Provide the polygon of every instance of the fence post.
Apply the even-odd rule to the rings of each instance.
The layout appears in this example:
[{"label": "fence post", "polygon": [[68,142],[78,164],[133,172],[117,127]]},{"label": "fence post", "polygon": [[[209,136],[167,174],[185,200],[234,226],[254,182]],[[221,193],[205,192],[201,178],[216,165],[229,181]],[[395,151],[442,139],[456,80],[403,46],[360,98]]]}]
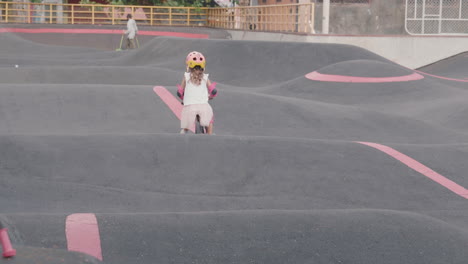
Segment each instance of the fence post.
[{"label": "fence post", "polygon": [[8,22],[8,19],[9,15],[8,17],[9,9],[9,4],[7,1],[5,8],[5,22],[9,23]]},{"label": "fence post", "polygon": [[169,25],[172,25],[172,7],[169,7]]},{"label": "fence post", "polygon": [[311,3],[310,18],[309,16],[310,21],[309,23],[310,29],[309,33],[315,33],[315,4],[313,3]]},{"label": "fence post", "polygon": [[150,7],[150,25],[153,26],[153,7]]},{"label": "fence post", "polygon": [[[440,1],[439,4],[440,4],[439,8],[438,23],[438,34],[441,34],[442,30],[442,21],[443,5],[443,1]],[[461,3],[463,1],[460,1],[460,5]]]},{"label": "fence post", "polygon": [[328,34],[329,32],[329,24],[330,4],[330,0],[323,0],[323,16],[322,29],[322,33],[324,34]]},{"label": "fence post", "polygon": [[187,11],[187,25],[190,25],[190,8],[188,8]]}]

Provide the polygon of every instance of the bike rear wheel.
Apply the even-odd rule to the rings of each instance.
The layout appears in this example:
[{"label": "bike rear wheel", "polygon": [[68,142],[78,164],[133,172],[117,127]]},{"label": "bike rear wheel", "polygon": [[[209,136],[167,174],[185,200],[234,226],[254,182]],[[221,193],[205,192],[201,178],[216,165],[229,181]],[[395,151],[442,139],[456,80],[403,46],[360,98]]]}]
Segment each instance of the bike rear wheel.
[{"label": "bike rear wheel", "polygon": [[197,116],[195,123],[195,134],[204,134],[206,133],[205,129],[206,128],[202,126],[199,121],[199,116]]}]

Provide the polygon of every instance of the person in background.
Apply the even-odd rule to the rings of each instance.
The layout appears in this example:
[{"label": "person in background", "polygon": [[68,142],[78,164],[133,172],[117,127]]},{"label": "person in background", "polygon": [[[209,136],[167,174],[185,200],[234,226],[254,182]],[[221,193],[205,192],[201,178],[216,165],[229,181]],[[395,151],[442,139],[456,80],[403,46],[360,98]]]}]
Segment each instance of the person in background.
[{"label": "person in background", "polygon": [[135,38],[138,31],[138,28],[135,20],[133,19],[131,14],[127,14],[127,30],[124,31],[124,34],[127,34],[127,38],[126,49],[133,49],[136,47],[135,44]]}]

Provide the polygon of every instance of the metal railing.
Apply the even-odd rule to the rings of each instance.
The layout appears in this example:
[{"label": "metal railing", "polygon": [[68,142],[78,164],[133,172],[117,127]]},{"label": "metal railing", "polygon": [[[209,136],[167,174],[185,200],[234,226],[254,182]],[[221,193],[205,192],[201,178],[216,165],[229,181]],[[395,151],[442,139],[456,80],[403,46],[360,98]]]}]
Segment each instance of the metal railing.
[{"label": "metal railing", "polygon": [[[126,14],[132,14],[139,25],[160,26],[205,26],[218,28],[244,30],[253,30],[269,32],[313,33],[336,34],[358,35],[387,34],[434,35],[457,35],[464,36],[468,35],[468,0],[408,0],[404,2],[381,0],[337,0],[330,1],[329,11],[325,12],[325,6],[322,0],[312,0],[312,3],[308,3],[277,5],[243,6],[227,8],[202,8],[158,6],[101,5],[97,4],[92,5],[18,2],[10,2],[0,1],[0,23],[74,24],[126,24]],[[325,17],[329,17],[329,26],[325,25]]]},{"label": "metal railing", "polygon": [[313,2],[308,4],[273,5],[267,6],[255,6],[228,8],[215,8],[208,10],[208,21],[207,25],[218,28],[248,30],[255,30],[273,32],[285,32],[310,33],[314,32],[314,6]]},{"label": "metal railing", "polygon": [[130,6],[87,4],[66,4],[44,3],[6,2],[0,2],[0,22],[15,23],[61,24],[125,24],[127,14],[132,14],[134,19],[140,24],[149,25],[178,25],[191,26],[195,25],[206,24],[206,18],[207,8],[172,7],[154,6]]},{"label": "metal railing", "polygon": [[468,0],[406,0],[406,11],[405,28],[408,34],[417,35],[468,35]]},{"label": "metal railing", "polygon": [[132,14],[138,24],[154,26],[162,25],[169,26],[205,26],[228,29],[253,30],[276,32],[293,32],[312,33],[314,28],[314,3],[301,4],[220,8],[167,7],[163,6],[129,6],[89,4],[66,4],[44,3],[12,2],[0,2],[0,22],[12,23],[63,24],[125,24],[127,14]]}]

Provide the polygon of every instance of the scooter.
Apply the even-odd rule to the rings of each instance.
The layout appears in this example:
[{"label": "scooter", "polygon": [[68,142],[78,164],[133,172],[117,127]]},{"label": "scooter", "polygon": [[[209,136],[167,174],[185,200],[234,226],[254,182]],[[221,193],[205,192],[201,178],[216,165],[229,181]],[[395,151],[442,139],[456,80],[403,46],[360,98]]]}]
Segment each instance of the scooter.
[{"label": "scooter", "polygon": [[[119,48],[116,49],[116,51],[122,51],[122,46],[125,34],[122,34],[120,43]],[[136,45],[138,49],[140,46],[138,39],[137,35],[136,37],[135,35]]]}]

